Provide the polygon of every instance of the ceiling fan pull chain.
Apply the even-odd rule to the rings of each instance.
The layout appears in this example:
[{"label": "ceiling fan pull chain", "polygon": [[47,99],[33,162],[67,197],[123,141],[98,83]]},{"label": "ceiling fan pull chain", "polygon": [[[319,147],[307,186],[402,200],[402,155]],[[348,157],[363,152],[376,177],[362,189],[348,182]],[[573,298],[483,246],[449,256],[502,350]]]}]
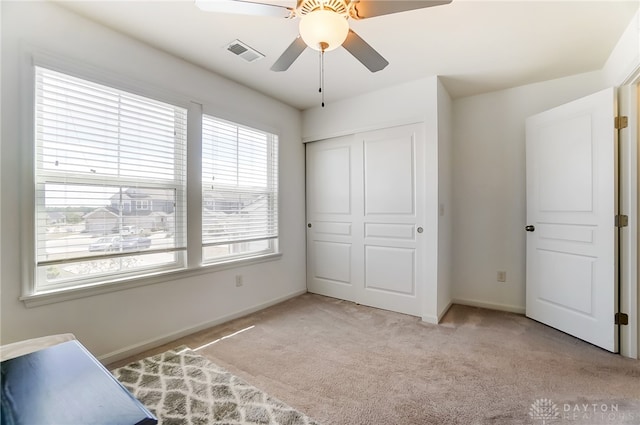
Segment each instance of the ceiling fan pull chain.
[{"label": "ceiling fan pull chain", "polygon": [[319,74],[319,93],[322,93],[322,57],[323,53],[320,49],[319,54],[319,70],[318,68]]},{"label": "ceiling fan pull chain", "polygon": [[321,94],[321,101],[322,101],[321,105],[324,109],[325,104],[324,101],[325,96],[324,95],[324,55],[325,51],[329,46],[329,44],[325,42],[320,42],[319,44],[320,50],[319,48],[320,56],[320,86],[319,91]]},{"label": "ceiling fan pull chain", "polygon": [[324,101],[325,97],[325,93],[324,88],[325,84],[324,71],[324,50],[322,50],[321,53],[321,101],[321,105],[324,109],[325,103]]}]

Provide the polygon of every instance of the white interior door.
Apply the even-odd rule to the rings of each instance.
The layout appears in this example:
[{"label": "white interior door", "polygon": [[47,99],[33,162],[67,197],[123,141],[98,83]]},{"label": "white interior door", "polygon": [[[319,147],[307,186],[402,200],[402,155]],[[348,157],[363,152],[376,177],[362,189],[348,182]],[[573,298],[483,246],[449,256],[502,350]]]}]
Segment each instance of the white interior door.
[{"label": "white interior door", "polygon": [[307,144],[307,283],[309,291],[371,306],[414,315],[420,315],[419,293],[424,273],[420,259],[425,247],[421,237],[421,220],[424,216],[424,178],[420,177],[424,170],[423,161],[424,137],[421,125],[399,127],[327,140]]},{"label": "white interior door", "polygon": [[616,141],[614,125],[615,100],[612,88],[528,118],[526,125],[527,229],[526,312],[527,316],[615,353],[618,349],[617,327],[614,323],[614,316],[617,311],[616,254],[617,234],[614,221],[616,209]]}]

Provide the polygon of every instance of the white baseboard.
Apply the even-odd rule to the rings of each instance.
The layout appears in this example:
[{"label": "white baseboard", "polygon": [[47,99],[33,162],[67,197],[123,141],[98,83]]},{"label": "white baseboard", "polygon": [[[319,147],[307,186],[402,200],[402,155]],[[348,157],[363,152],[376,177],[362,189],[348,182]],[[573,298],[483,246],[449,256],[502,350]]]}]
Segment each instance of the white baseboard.
[{"label": "white baseboard", "polygon": [[453,305],[453,301],[450,301],[444,309],[440,312],[439,312],[437,316],[425,315],[421,316],[422,321],[432,324],[438,324],[441,322],[442,318],[447,312],[451,307]]},{"label": "white baseboard", "polygon": [[520,314],[525,314],[525,307],[521,306],[516,306],[504,304],[492,303],[474,300],[462,299],[457,298],[452,300],[452,304],[457,304],[476,307],[509,312]]},{"label": "white baseboard", "polygon": [[432,324],[438,324],[438,316],[424,315],[422,316],[421,317],[422,321]]},{"label": "white baseboard", "polygon": [[151,349],[205,329],[236,319],[269,307],[306,293],[306,288],[289,294],[245,309],[225,316],[174,332],[138,343],[97,357],[104,364],[108,364],[122,360],[145,351]]},{"label": "white baseboard", "polygon": [[453,301],[450,301],[447,305],[438,315],[438,322],[439,324],[446,313],[447,313],[453,304]]}]

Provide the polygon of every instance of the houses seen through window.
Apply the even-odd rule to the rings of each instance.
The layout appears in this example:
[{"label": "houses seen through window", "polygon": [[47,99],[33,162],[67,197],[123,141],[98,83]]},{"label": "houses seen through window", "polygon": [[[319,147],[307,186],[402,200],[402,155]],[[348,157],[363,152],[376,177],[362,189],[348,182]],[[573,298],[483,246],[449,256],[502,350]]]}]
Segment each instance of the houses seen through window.
[{"label": "houses seen through window", "polygon": [[136,276],[158,270],[180,267],[184,264],[185,235],[186,109],[131,94],[42,68],[36,68],[35,134],[36,150],[36,291],[90,284],[116,278]]}]

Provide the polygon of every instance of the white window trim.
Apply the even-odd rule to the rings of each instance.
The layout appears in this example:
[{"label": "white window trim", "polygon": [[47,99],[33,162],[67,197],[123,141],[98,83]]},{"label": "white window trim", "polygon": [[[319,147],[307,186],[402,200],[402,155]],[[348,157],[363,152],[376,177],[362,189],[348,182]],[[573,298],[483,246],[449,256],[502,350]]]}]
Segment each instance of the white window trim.
[{"label": "white window trim", "polygon": [[77,299],[150,285],[173,281],[235,268],[247,266],[278,260],[282,257],[282,252],[245,258],[209,265],[205,265],[192,269],[173,270],[154,273],[132,279],[126,278],[105,283],[89,285],[61,290],[21,296],[19,299],[24,302],[26,307],[34,307]]},{"label": "white window trim", "polygon": [[[231,258],[214,263],[202,264],[202,212],[201,163],[200,158],[203,103],[188,99],[184,96],[138,81],[109,73],[78,61],[56,55],[34,48],[24,52],[22,65],[21,93],[23,93],[21,132],[23,141],[21,156],[21,209],[22,213],[21,232],[22,294],[19,298],[28,307],[34,307],[186,278],[280,259],[282,255],[279,243],[274,252],[247,257]],[[35,65],[139,95],[170,103],[187,109],[187,230],[187,264],[181,268],[153,272],[135,277],[108,280],[104,282],[35,293],[35,272],[36,268],[35,251],[36,244],[35,235],[35,134],[33,127],[35,116]],[[278,135],[278,131],[263,125],[251,123],[252,127]],[[209,114],[234,121],[224,114],[209,113]],[[246,122],[235,120],[239,125],[250,125]],[[277,218],[280,226],[280,212]]]}]

